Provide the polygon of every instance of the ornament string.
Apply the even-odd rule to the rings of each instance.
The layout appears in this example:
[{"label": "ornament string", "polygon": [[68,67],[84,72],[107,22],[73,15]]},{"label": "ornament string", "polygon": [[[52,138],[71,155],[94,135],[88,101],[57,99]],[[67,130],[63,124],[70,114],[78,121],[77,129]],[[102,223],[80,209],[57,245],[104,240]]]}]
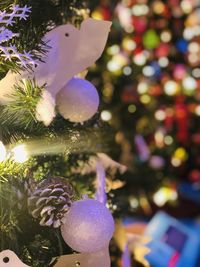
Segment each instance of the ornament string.
[{"label": "ornament string", "polygon": [[128,242],[125,247],[124,251],[122,255],[122,267],[131,267],[131,257],[128,245]]},{"label": "ornament string", "polygon": [[107,199],[106,190],[105,192],[106,184],[106,174],[105,169],[101,161],[98,161],[96,167],[96,174],[97,184],[97,188],[95,196],[95,199],[102,203],[102,204],[106,205]]}]

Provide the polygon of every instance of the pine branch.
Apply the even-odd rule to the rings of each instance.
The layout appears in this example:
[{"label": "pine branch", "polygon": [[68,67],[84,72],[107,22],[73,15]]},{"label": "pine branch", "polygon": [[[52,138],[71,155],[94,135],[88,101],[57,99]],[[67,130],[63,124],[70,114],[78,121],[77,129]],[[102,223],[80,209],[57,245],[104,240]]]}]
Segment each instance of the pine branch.
[{"label": "pine branch", "polygon": [[27,128],[32,129],[34,128],[37,122],[35,115],[36,106],[38,102],[41,95],[42,91],[43,88],[38,87],[35,82],[35,81],[26,80],[22,80],[18,85],[15,85],[14,92],[10,97],[10,100],[7,105],[4,106],[1,113],[0,117],[1,125],[3,126],[8,124],[13,126],[14,127],[18,126],[16,127],[27,129]]},{"label": "pine branch", "polygon": [[27,170],[31,163],[29,162],[28,162],[21,164],[15,162],[11,159],[7,159],[7,160],[0,162],[0,188],[3,182],[3,184],[10,182],[15,179],[19,179],[19,177],[25,177],[26,175]]}]

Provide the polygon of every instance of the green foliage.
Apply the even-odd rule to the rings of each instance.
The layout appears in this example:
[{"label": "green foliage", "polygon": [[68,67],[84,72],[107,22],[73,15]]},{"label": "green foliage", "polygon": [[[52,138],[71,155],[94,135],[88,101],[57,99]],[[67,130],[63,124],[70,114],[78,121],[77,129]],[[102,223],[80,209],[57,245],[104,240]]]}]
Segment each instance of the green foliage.
[{"label": "green foliage", "polygon": [[25,164],[20,164],[15,162],[11,159],[10,158],[4,161],[0,162],[0,185],[1,187],[1,183],[5,183],[14,179],[18,179],[20,177],[25,177],[27,171],[30,166],[30,162],[24,163]]},{"label": "green foliage", "polygon": [[[22,20],[16,20],[16,23],[11,27],[9,27],[12,31],[20,34],[18,38],[14,38],[8,43],[16,46],[19,52],[30,51],[36,59],[40,59],[42,54],[45,53],[47,48],[45,43],[42,40],[42,38],[48,30],[56,25],[59,25],[67,22],[71,22],[74,24],[78,24],[82,21],[83,17],[79,10],[85,7],[85,2],[80,0],[39,0],[8,0],[0,2],[0,10],[8,10],[12,4],[17,4],[21,6],[27,5],[31,7],[31,11],[32,11],[26,21]],[[0,75],[3,76],[10,69],[14,71],[20,70],[20,67],[13,62],[5,61],[1,58],[0,61]]]},{"label": "green foliage", "polygon": [[8,103],[2,109],[1,115],[0,118],[2,126],[6,125],[9,122],[12,126],[13,127],[19,127],[20,126],[24,128],[28,128],[32,130],[36,123],[37,122],[35,116],[36,107],[42,92],[42,88],[38,87],[35,82],[35,81],[26,80],[22,80],[20,83],[15,85],[14,88],[14,93],[8,97],[10,98],[10,99]]},{"label": "green foliage", "polygon": [[[97,124],[99,118],[99,114],[89,121],[83,124],[75,124],[68,121],[63,118],[58,114],[50,126],[46,127],[37,121],[35,117],[36,106],[41,95],[43,88],[37,86],[37,81],[23,80],[15,85],[14,92],[10,97],[10,102],[4,106],[0,106],[0,121],[1,139],[8,149],[8,154],[18,144],[24,144],[30,155],[31,159],[24,163],[16,163],[11,157],[0,163],[0,230],[1,250],[9,248],[14,251],[19,255],[20,259],[30,266],[37,267],[45,267],[49,265],[53,257],[72,252],[63,241],[60,233],[51,228],[40,226],[38,222],[29,213],[27,205],[28,190],[37,185],[38,182],[52,176],[60,176],[69,178],[72,183],[75,187],[79,198],[83,194],[93,195],[94,191],[94,186],[93,181],[95,177],[95,173],[90,173],[86,175],[80,174],[81,167],[89,160],[90,156],[98,152],[108,152],[108,144],[112,138],[110,132],[110,128],[106,128],[105,125]],[[12,31],[20,34],[19,38],[13,38],[9,44],[16,45],[19,52],[24,50],[29,51],[33,54],[36,59],[40,59],[42,54],[46,52],[47,45],[42,42],[42,38],[48,30],[57,25],[70,22],[78,26],[87,12],[83,10],[86,6],[84,1],[79,0],[0,0],[0,10],[8,10],[11,4],[27,5],[32,7],[32,11],[27,21],[19,21],[10,28]],[[13,62],[6,62],[0,59],[0,78],[4,77],[8,70],[20,71],[19,67]]]}]

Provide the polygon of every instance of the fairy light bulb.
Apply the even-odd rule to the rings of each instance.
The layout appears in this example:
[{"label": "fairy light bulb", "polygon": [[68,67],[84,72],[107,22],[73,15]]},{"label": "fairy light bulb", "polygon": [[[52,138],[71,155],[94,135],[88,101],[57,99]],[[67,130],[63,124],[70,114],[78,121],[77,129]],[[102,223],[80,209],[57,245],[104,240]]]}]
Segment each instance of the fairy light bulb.
[{"label": "fairy light bulb", "polygon": [[166,112],[163,110],[157,110],[155,113],[155,117],[158,121],[162,121],[166,119]]},{"label": "fairy light bulb", "polygon": [[4,161],[6,158],[6,153],[7,155],[6,150],[6,149],[3,143],[0,141],[0,162]]},{"label": "fairy light bulb", "polygon": [[164,90],[167,95],[172,96],[178,93],[179,89],[179,85],[174,81],[172,80],[170,80],[166,82],[164,86]]},{"label": "fairy light bulb", "polygon": [[133,57],[133,61],[136,65],[141,66],[145,65],[146,61],[147,61],[147,57],[146,57],[145,53],[140,52],[142,53],[137,54]]},{"label": "fairy light bulb", "polygon": [[166,57],[162,57],[158,59],[158,65],[159,63],[160,67],[164,67],[163,68],[168,66],[169,62],[168,58]]},{"label": "fairy light bulb", "polygon": [[135,105],[132,104],[128,106],[128,109],[129,113],[135,113],[135,112],[137,109]]},{"label": "fairy light bulb", "polygon": [[12,149],[13,157],[15,162],[19,163],[23,163],[27,161],[29,157],[28,156],[27,149],[26,151],[26,146],[23,144],[19,145],[18,145]]},{"label": "fairy light bulb", "polygon": [[183,0],[180,4],[181,7],[184,13],[187,14],[191,13],[193,8],[192,3],[192,1],[188,0]]},{"label": "fairy light bulb", "polygon": [[153,197],[154,203],[155,203],[159,206],[161,207],[167,203],[169,201],[173,201],[177,200],[178,196],[177,192],[173,189],[167,187],[163,187],[161,188],[155,193]]},{"label": "fairy light bulb", "polygon": [[105,110],[101,112],[101,119],[104,121],[110,121],[112,119],[112,115],[110,111],[106,110]]},{"label": "fairy light bulb", "polygon": [[163,31],[161,34],[161,40],[166,43],[169,42],[170,42],[170,41],[172,37],[170,32],[168,31]]},{"label": "fairy light bulb", "polygon": [[144,4],[141,4],[137,5],[137,4],[133,6],[132,10],[132,14],[135,16],[142,16],[147,15],[149,11],[149,7],[148,6]]},{"label": "fairy light bulb", "polygon": [[195,112],[197,116],[200,116],[200,105],[199,105],[195,108]]},{"label": "fairy light bulb", "polygon": [[120,53],[120,47],[116,44],[111,46],[107,49],[107,53],[110,55],[112,55],[112,56],[117,54]]},{"label": "fairy light bulb", "polygon": [[194,78],[189,76],[190,77],[186,77],[183,81],[182,83],[184,88],[185,89],[189,91],[195,91],[193,90],[197,89],[197,82]]},{"label": "fairy light bulb", "polygon": [[148,91],[149,87],[147,83],[145,82],[140,82],[138,85],[137,90],[139,94],[146,94]]}]

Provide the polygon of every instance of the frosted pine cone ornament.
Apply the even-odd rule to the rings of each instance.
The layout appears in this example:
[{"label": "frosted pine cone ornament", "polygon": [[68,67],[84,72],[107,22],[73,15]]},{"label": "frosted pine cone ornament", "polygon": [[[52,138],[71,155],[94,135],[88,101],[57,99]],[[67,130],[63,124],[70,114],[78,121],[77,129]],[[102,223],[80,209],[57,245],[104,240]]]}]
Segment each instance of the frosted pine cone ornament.
[{"label": "frosted pine cone ornament", "polygon": [[69,209],[75,197],[75,191],[72,186],[67,179],[59,177],[55,178],[50,178],[42,181],[32,193],[28,199],[28,204],[29,210],[33,217],[40,220],[40,225],[45,226],[50,226],[56,228],[60,227],[62,218],[66,213]]}]

